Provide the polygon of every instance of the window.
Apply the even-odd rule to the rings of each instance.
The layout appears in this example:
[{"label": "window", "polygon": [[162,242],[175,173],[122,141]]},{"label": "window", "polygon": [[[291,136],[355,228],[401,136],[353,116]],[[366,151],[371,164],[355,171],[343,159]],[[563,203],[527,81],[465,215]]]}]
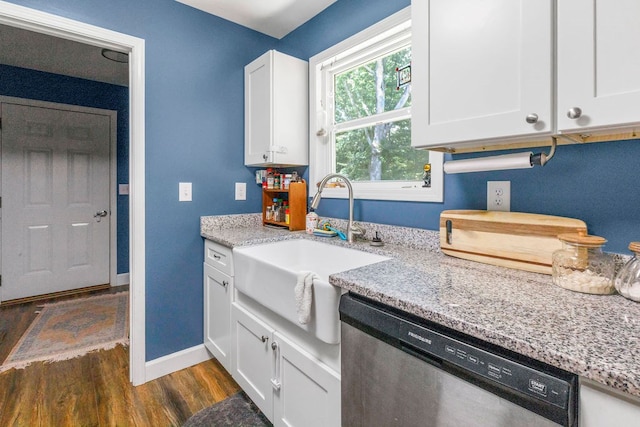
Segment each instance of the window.
[{"label": "window", "polygon": [[[326,174],[334,172],[347,176],[353,185],[356,198],[381,200],[442,201],[442,153],[411,148],[411,84],[398,77],[410,70],[411,56],[411,32],[410,9],[407,8],[310,59],[311,81],[310,107],[311,138],[310,179],[312,183],[319,182]],[[347,197],[346,189],[338,187],[323,190],[323,197]],[[424,185],[425,164],[430,164],[431,180],[430,186]],[[310,185],[312,194],[316,186]]]}]

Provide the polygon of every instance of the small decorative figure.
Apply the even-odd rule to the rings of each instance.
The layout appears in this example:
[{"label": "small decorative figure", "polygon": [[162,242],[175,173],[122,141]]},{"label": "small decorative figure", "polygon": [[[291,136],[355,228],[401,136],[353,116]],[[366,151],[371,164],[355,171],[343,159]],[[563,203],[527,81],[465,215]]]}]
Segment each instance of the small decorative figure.
[{"label": "small decorative figure", "polygon": [[431,165],[432,164],[428,163],[424,165],[423,170],[423,179],[424,183],[421,187],[431,187]]}]

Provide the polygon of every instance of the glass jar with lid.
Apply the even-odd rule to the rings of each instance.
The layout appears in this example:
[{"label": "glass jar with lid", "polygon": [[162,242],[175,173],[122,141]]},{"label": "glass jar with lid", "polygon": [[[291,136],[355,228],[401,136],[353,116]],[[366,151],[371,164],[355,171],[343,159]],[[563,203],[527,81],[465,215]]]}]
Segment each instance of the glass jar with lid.
[{"label": "glass jar with lid", "polygon": [[602,247],[607,240],[599,236],[589,235],[584,232],[570,234],[562,234],[557,237],[563,244],[563,248],[554,252],[552,256],[552,265],[553,283],[563,288],[579,292],[594,294],[610,294],[616,292],[613,281],[614,271],[614,262],[612,257],[602,252]]},{"label": "glass jar with lid", "polygon": [[633,258],[626,263],[617,274],[614,282],[616,290],[625,297],[634,301],[640,301],[640,242],[631,242],[629,248],[634,254]]}]

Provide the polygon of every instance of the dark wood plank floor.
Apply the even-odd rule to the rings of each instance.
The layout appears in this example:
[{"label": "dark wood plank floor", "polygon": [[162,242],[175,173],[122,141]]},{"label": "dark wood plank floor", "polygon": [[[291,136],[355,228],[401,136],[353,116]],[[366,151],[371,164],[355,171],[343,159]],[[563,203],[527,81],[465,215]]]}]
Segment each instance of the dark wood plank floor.
[{"label": "dark wood plank floor", "polygon": [[[118,346],[111,350],[95,352],[76,359],[48,364],[35,363],[23,370],[13,369],[0,374],[0,426],[180,426],[194,413],[239,391],[239,387],[215,359],[171,374],[137,387],[132,386],[129,381],[128,347]],[[0,360],[4,360],[14,345],[33,319],[39,302],[0,308]]]}]

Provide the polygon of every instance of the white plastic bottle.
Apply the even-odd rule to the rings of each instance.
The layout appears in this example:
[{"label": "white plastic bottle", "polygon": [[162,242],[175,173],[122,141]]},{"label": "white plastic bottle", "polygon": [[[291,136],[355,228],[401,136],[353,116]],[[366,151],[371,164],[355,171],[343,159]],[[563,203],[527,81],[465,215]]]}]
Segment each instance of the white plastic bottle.
[{"label": "white plastic bottle", "polygon": [[311,211],[306,216],[306,233],[309,234],[313,234],[313,231],[317,228],[318,222],[318,216],[315,212]]}]

